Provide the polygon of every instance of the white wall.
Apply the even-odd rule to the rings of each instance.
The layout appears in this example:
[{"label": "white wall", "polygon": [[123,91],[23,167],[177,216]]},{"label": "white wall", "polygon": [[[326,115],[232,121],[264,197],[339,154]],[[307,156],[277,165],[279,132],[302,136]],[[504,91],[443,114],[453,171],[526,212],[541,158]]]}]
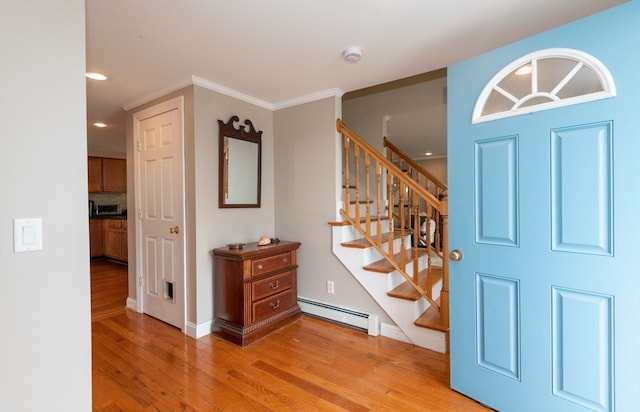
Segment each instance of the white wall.
[{"label": "white wall", "polygon": [[[298,253],[298,292],[300,296],[369,313],[379,314],[382,322],[393,324],[390,319],[350,273],[333,254],[332,250],[330,221],[336,221],[337,202],[341,199],[340,137],[336,132],[335,120],[341,113],[341,97],[329,98],[276,111],[274,115],[276,196],[275,201],[275,220],[276,234],[280,239],[298,241],[302,243]],[[327,294],[326,289],[326,280],[333,280],[335,284],[335,294]]]},{"label": "white wall", "polygon": [[[0,0],[0,320],[0,411],[36,411],[40,410],[87,411],[91,409],[91,343],[89,255],[87,209],[87,162],[86,129],[84,0],[30,0],[12,1]],[[42,218],[44,250],[21,253],[13,253],[12,222],[16,218]]]}]

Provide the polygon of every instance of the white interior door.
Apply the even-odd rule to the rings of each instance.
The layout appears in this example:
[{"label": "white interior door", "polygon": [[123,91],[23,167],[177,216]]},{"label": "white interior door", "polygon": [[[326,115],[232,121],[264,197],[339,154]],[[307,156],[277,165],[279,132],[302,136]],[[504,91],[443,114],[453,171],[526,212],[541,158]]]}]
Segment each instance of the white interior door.
[{"label": "white interior door", "polygon": [[137,145],[136,160],[136,205],[138,212],[137,248],[139,281],[137,295],[143,312],[170,324],[185,330],[185,307],[186,303],[185,280],[184,192],[183,147],[183,106],[181,97],[134,114],[134,137]]}]

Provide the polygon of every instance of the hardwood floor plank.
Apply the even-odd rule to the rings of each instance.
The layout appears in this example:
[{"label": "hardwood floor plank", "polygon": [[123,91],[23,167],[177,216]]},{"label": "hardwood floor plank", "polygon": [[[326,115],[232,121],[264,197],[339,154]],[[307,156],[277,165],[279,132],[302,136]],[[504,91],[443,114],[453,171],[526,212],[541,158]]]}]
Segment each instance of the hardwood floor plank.
[{"label": "hardwood floor plank", "polygon": [[323,387],[289,372],[266,363],[262,361],[257,361],[254,366],[290,384],[297,386],[303,390],[330,402],[349,411],[360,412],[368,411],[368,408],[362,406],[340,395],[333,391],[328,390]]},{"label": "hardwood floor plank", "polygon": [[126,266],[106,261],[92,262],[92,277],[93,411],[100,411],[400,411],[490,411],[474,401],[449,389],[449,356],[383,337],[371,337],[361,331],[307,316],[244,348],[232,344],[213,335],[208,335],[196,340],[185,335],[179,330],[156,319],[125,308],[127,289]]}]

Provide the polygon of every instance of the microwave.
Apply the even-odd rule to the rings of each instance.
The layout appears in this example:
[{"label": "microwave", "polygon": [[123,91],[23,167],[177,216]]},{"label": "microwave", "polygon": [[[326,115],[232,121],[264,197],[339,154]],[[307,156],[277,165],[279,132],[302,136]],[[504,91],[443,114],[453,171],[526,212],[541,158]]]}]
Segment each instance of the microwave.
[{"label": "microwave", "polygon": [[95,206],[95,215],[98,216],[119,215],[122,213],[119,205],[117,204],[99,204]]}]

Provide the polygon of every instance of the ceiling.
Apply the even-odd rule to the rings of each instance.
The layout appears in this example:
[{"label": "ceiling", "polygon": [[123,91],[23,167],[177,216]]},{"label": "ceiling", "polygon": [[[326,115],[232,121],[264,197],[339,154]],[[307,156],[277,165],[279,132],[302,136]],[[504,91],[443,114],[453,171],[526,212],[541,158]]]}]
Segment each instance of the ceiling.
[{"label": "ceiling", "polygon": [[[125,151],[124,111],[187,85],[200,82],[273,110],[312,98],[356,90],[442,68],[481,53],[624,2],[620,0],[440,0],[86,0],[86,47],[87,71],[101,72],[109,77],[105,82],[87,80],[88,148],[95,151],[120,152]],[[364,50],[361,61],[351,64],[342,59],[342,50],[356,45]],[[98,129],[90,125],[99,121],[109,124],[108,128]]]}]

